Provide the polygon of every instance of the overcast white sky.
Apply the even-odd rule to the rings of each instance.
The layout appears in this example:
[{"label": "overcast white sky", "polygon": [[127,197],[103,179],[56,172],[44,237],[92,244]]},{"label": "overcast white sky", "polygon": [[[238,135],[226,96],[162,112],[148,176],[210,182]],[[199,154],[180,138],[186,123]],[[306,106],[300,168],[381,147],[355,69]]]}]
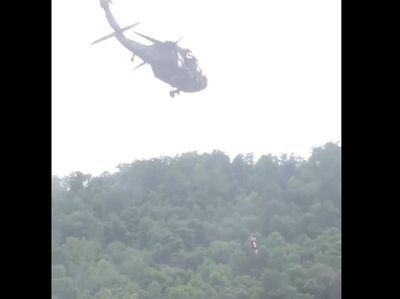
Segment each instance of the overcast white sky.
[{"label": "overcast white sky", "polygon": [[[130,61],[131,55],[115,38],[90,47],[91,42],[112,31],[98,0],[53,0],[52,53],[53,82],[52,93],[52,173],[63,177],[76,170],[97,175],[105,171],[113,172],[118,164],[132,162],[137,159],[174,155],[196,150],[200,153],[220,149],[232,157],[240,153],[268,154],[293,153],[307,158],[312,148],[330,141],[341,141],[341,2],[337,0],[114,0],[111,9],[120,25],[125,26],[141,20],[137,31],[161,40],[176,40],[183,35],[181,45],[191,49],[208,79],[208,87],[201,92],[184,94],[171,99],[169,95],[170,86],[154,78],[149,65],[133,71],[135,64]],[[128,37],[146,43],[141,37],[129,32]]]}]

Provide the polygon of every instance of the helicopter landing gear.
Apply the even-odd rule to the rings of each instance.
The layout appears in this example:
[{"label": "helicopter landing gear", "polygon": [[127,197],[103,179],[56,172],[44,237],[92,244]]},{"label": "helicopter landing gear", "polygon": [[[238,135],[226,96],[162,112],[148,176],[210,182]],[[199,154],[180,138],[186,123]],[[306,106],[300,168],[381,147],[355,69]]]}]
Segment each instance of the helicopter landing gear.
[{"label": "helicopter landing gear", "polygon": [[179,90],[171,90],[169,93],[172,98],[176,95],[174,94],[178,94],[179,96],[180,92]]}]

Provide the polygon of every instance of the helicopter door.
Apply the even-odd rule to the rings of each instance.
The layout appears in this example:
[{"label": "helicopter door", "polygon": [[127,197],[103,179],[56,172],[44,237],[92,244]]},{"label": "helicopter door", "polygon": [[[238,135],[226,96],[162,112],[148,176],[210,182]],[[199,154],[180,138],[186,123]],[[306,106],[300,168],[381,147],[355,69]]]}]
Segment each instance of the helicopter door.
[{"label": "helicopter door", "polygon": [[184,61],[183,57],[182,56],[178,51],[177,53],[178,59],[177,64],[178,62],[178,67],[181,68],[183,67]]}]

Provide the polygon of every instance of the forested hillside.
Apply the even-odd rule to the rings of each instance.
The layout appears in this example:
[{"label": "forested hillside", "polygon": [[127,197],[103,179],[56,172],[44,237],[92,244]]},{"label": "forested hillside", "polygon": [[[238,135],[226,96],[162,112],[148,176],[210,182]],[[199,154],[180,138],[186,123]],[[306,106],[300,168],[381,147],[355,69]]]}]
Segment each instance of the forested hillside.
[{"label": "forested hillside", "polygon": [[[192,152],[177,156],[138,161],[119,166],[119,171],[113,174],[105,173],[96,177],[76,172],[65,178],[53,177],[52,284],[53,299],[270,299],[339,299],[341,291],[341,148],[337,144],[330,143],[314,149],[307,161],[297,157],[267,155],[255,160],[252,155],[239,155],[232,160],[221,151],[203,154]],[[248,241],[251,235],[257,237],[258,255],[254,254]]]}]

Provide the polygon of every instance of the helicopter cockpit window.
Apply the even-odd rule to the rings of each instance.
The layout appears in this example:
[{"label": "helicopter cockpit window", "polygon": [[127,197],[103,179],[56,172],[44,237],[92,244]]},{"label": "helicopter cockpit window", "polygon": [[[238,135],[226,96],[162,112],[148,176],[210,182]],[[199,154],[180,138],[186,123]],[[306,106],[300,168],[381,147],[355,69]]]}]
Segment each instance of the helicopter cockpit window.
[{"label": "helicopter cockpit window", "polygon": [[178,48],[177,54],[178,58],[178,63],[179,67],[182,67],[184,65],[186,69],[194,71],[201,72],[200,68],[199,68],[197,59],[192,55],[190,50],[188,49],[184,49]]},{"label": "helicopter cockpit window", "polygon": [[193,69],[197,69],[198,67],[198,62],[196,58],[192,56],[187,56],[186,61],[186,62],[189,67],[189,68]]}]

